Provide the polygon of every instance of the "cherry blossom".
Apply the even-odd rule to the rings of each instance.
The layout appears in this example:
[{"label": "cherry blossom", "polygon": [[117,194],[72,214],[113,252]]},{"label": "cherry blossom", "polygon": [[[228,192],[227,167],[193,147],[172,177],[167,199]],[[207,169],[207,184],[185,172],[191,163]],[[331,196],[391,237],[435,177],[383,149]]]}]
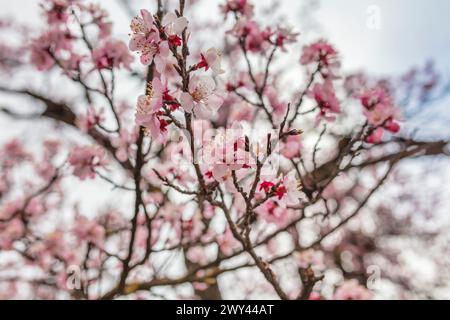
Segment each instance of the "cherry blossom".
[{"label": "cherry blossom", "polygon": [[70,50],[72,45],[73,36],[67,31],[56,29],[51,29],[51,30],[43,34],[39,37],[33,40],[30,46],[31,54],[31,63],[35,65],[38,70],[43,71],[48,70],[53,67],[55,63],[53,55],[57,54],[62,50]]},{"label": "cherry blossom", "polygon": [[370,300],[373,294],[364,287],[359,284],[357,280],[348,280],[341,285],[336,291],[334,295],[334,300]]},{"label": "cherry blossom", "polygon": [[112,27],[112,22],[108,20],[108,15],[107,11],[101,8],[98,4],[87,3],[85,4],[79,4],[83,10],[89,13],[92,17],[92,23],[98,27],[99,31],[99,39],[105,39],[111,35]]},{"label": "cherry blossom", "polygon": [[324,40],[320,40],[316,42],[303,48],[303,52],[300,61],[302,65],[317,64],[318,69],[324,78],[335,77],[335,69],[340,66],[338,59],[337,51],[329,43]]},{"label": "cherry blossom", "polygon": [[284,143],[281,151],[283,156],[289,159],[292,159],[300,156],[302,147],[301,136],[299,135],[294,135],[287,137],[287,138],[285,143]]},{"label": "cherry blossom", "polygon": [[281,123],[286,113],[287,108],[288,104],[282,101],[281,100],[279,96],[279,91],[274,88],[275,87],[270,86],[268,87],[267,87],[264,93],[268,100],[273,111],[272,112],[274,118],[276,122],[277,123]]},{"label": "cherry blossom", "polygon": [[112,69],[113,67],[118,68],[123,67],[130,70],[130,65],[133,61],[133,57],[129,53],[127,46],[121,41],[109,39],[99,47],[95,48],[92,55],[95,65],[97,69]]},{"label": "cherry blossom", "polygon": [[163,30],[168,39],[169,43],[174,46],[180,46],[182,42],[181,36],[183,31],[187,28],[188,24],[188,20],[184,17],[177,17],[175,13],[169,11],[163,18],[162,22]]},{"label": "cherry blossom", "polygon": [[319,109],[318,121],[322,118],[328,121],[333,121],[335,118],[335,114],[339,114],[341,110],[340,103],[336,96],[334,88],[331,81],[326,81],[322,84],[316,83],[310,91],[309,96],[315,100]]},{"label": "cherry blossom", "polygon": [[221,74],[225,73],[221,66],[221,53],[215,48],[209,48],[205,54],[201,54],[201,60],[196,66],[198,69],[205,68],[206,72],[209,69],[214,70],[212,71],[216,74]]},{"label": "cherry blossom", "polygon": [[68,160],[70,165],[73,167],[73,174],[82,180],[95,178],[96,174],[95,169],[102,167],[107,163],[104,150],[98,147],[92,146],[88,146],[84,147],[76,146],[71,152]]},{"label": "cherry blossom", "polygon": [[88,106],[86,115],[80,116],[78,122],[79,127],[85,132],[87,132],[98,124],[101,124],[104,120],[104,109],[101,109],[97,111],[95,107],[91,106]]},{"label": "cherry blossom", "polygon": [[78,215],[75,222],[75,227],[73,228],[73,232],[79,241],[85,242],[86,241],[91,242],[95,244],[100,247],[102,247],[105,234],[104,233],[105,231],[103,227],[98,224],[95,220],[91,220],[84,216]]},{"label": "cherry blossom", "polygon": [[296,42],[299,35],[299,33],[296,33],[291,30],[292,29],[280,27],[276,30],[275,36],[276,34],[276,39],[274,43],[284,51],[286,50],[285,47],[286,44],[291,44]]},{"label": "cherry blossom", "polygon": [[263,52],[269,47],[270,39],[273,33],[269,30],[263,30],[258,23],[252,20],[242,17],[235,24],[233,28],[229,33],[238,38],[239,39],[244,39],[245,49],[252,52]]},{"label": "cherry blossom", "polygon": [[162,117],[163,115],[161,109],[164,103],[164,97],[167,93],[166,87],[165,87],[158,77],[152,81],[152,85],[150,91],[147,95],[143,95],[138,98],[135,120],[136,124],[143,127],[147,130],[147,133],[155,139],[163,138],[167,132],[167,128],[168,122]]},{"label": "cherry blossom", "polygon": [[140,55],[141,64],[148,65],[154,62],[158,72],[162,73],[165,68],[167,58],[170,52],[168,42],[161,39],[158,29],[154,26],[154,19],[150,12],[144,9],[141,12],[141,17],[137,16],[131,21],[131,29],[133,33],[129,45],[130,51],[138,51]]},{"label": "cherry blossom", "polygon": [[216,86],[215,82],[211,77],[205,76],[195,76],[190,79],[189,86],[189,92],[182,92],[180,95],[180,103],[184,110],[188,112],[194,111],[200,116],[205,117],[209,117],[216,112],[223,105],[223,98],[216,90]]},{"label": "cherry blossom", "polygon": [[230,12],[238,13],[248,18],[253,17],[254,5],[247,0],[227,0],[225,5],[221,5],[222,12],[226,15]]},{"label": "cherry blossom", "polygon": [[279,203],[273,200],[268,200],[254,211],[264,220],[268,223],[272,223],[278,226],[283,227],[288,223],[289,219],[289,213],[287,208],[279,205]]},{"label": "cherry blossom", "polygon": [[49,6],[49,10],[46,10],[47,18],[47,22],[50,24],[54,24],[65,23],[67,22],[69,17],[69,13],[67,11],[68,7],[70,6],[71,2],[70,0],[47,0],[45,4],[45,6]]},{"label": "cherry blossom", "polygon": [[363,107],[363,112],[366,117],[369,124],[375,128],[374,132],[367,138],[367,143],[380,143],[383,136],[384,129],[392,133],[396,133],[400,130],[400,126],[398,120],[400,117],[400,112],[398,108],[394,106],[393,102],[391,97],[385,89],[381,87],[374,88],[376,89],[367,90],[358,95],[359,98]]},{"label": "cherry blossom", "polygon": [[128,158],[131,150],[130,149],[133,144],[136,140],[137,138],[137,134],[136,130],[135,130],[131,132],[126,129],[127,128],[122,128],[119,133],[119,137],[116,138],[112,140],[112,143],[117,149],[115,156],[121,161],[126,161]]}]

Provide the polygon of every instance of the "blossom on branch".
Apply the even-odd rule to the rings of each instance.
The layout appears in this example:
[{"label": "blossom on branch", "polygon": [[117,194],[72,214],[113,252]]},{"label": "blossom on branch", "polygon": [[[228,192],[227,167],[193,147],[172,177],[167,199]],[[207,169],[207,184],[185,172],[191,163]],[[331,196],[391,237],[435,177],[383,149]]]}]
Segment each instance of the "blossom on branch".
[{"label": "blossom on branch", "polygon": [[170,53],[169,44],[167,41],[161,39],[159,31],[155,25],[154,19],[150,12],[144,9],[141,12],[141,17],[137,16],[131,21],[131,29],[133,33],[129,43],[129,47],[131,51],[138,51],[140,54],[140,60],[143,65],[150,65],[153,61],[157,70],[161,74],[164,70],[166,65],[166,61]]},{"label": "blossom on branch", "polygon": [[335,115],[341,112],[340,103],[336,96],[335,90],[331,81],[328,80],[321,84],[317,82],[309,92],[308,95],[315,100],[319,109],[319,113],[317,117],[317,121],[320,121],[322,118],[328,121],[335,121]]},{"label": "blossom on branch", "polygon": [[198,115],[205,118],[209,118],[213,114],[219,110],[224,101],[223,97],[216,91],[216,86],[215,82],[211,77],[205,76],[194,76],[190,79],[188,92],[182,92],[179,99],[181,105],[186,112],[191,112],[193,111]]},{"label": "blossom on branch", "polygon": [[69,156],[68,162],[73,168],[73,174],[82,180],[89,179],[94,179],[96,175],[96,169],[100,168],[107,164],[106,158],[105,151],[99,147],[93,146],[88,146],[84,147],[76,146],[72,151]]},{"label": "blossom on branch", "polygon": [[94,49],[92,55],[96,69],[106,69],[119,68],[123,67],[131,71],[130,66],[133,61],[133,58],[130,54],[128,48],[124,42],[117,40],[108,39],[100,46]]}]

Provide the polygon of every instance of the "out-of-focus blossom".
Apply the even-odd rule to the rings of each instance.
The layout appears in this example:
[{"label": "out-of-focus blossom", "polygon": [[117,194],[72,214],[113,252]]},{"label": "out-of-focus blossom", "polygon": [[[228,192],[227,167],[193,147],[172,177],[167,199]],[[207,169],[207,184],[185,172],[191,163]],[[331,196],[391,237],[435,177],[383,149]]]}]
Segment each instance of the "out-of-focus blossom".
[{"label": "out-of-focus blossom", "polygon": [[79,117],[78,124],[78,125],[82,131],[87,132],[97,125],[97,124],[101,124],[104,120],[104,109],[100,109],[98,112],[93,106],[89,106],[85,115]]},{"label": "out-of-focus blossom", "polygon": [[335,114],[340,113],[341,109],[340,107],[340,103],[336,96],[334,87],[331,81],[328,80],[321,84],[319,83],[314,85],[312,89],[309,91],[308,95],[315,100],[320,111],[318,116],[318,120],[322,119],[322,118],[328,121],[333,121],[335,118]]},{"label": "out-of-focus blossom", "polygon": [[44,7],[47,17],[47,21],[50,25],[67,23],[69,16],[68,8],[73,1],[69,0],[47,0],[41,5]]},{"label": "out-of-focus blossom", "polygon": [[245,49],[252,52],[263,52],[269,47],[270,43],[270,39],[273,33],[269,30],[262,30],[258,23],[252,20],[249,20],[245,18],[240,18],[235,24],[233,28],[229,33],[239,39],[244,39]]},{"label": "out-of-focus blossom", "polygon": [[296,252],[294,256],[295,259],[299,268],[306,269],[311,267],[315,270],[324,270],[325,267],[324,262],[324,256],[323,252],[314,250],[315,249],[311,249],[304,251],[300,252]]},{"label": "out-of-focus blossom", "polygon": [[71,152],[68,160],[70,165],[73,167],[73,174],[78,177],[82,180],[95,178],[96,175],[95,170],[103,166],[107,163],[106,158],[105,151],[99,147],[93,146],[87,146],[83,147],[77,146]]},{"label": "out-of-focus blossom", "polygon": [[303,48],[303,52],[300,61],[302,65],[307,65],[317,63],[319,68],[320,72],[324,78],[334,77],[334,69],[340,66],[340,64],[337,59],[337,51],[329,43],[324,40],[320,40],[316,42]]},{"label": "out-of-focus blossom", "polygon": [[334,300],[368,300],[372,299],[372,293],[366,288],[360,285],[357,280],[348,280],[341,285],[336,291],[334,295]]},{"label": "out-of-focus blossom", "polygon": [[131,132],[124,128],[122,128],[119,133],[119,137],[112,139],[112,143],[115,148],[116,146],[116,156],[118,160],[123,162],[127,160],[129,157],[130,148],[135,142],[137,138],[137,132],[138,131],[134,130]]},{"label": "out-of-focus blossom", "polygon": [[93,24],[97,25],[99,31],[99,35],[100,39],[105,39],[111,35],[112,27],[112,22],[108,18],[108,13],[97,4],[89,3],[84,4],[78,4],[84,11],[89,13],[92,19]]},{"label": "out-of-focus blossom", "polygon": [[253,4],[251,4],[249,0],[227,0],[225,5],[221,5],[222,12],[226,15],[231,12],[239,14],[248,18],[252,17],[254,8]]},{"label": "out-of-focus blossom", "polygon": [[364,91],[359,95],[357,96],[360,100],[363,107],[363,112],[366,117],[368,122],[374,129],[371,135],[365,140],[369,143],[377,143],[381,142],[383,136],[384,130],[386,130],[392,133],[396,133],[401,129],[398,121],[400,117],[400,111],[394,104],[392,98],[386,90],[380,86],[376,88]]},{"label": "out-of-focus blossom", "polygon": [[264,93],[265,96],[268,100],[273,111],[272,112],[273,117],[275,122],[277,123],[281,123],[285,116],[287,110],[288,104],[284,102],[281,101],[279,97],[279,90],[277,90],[272,86],[267,86]]},{"label": "out-of-focus blossom", "polygon": [[301,135],[292,135],[288,137],[287,137],[286,141],[283,145],[281,151],[283,156],[289,159],[292,159],[300,156],[301,154],[302,143],[301,140]]},{"label": "out-of-focus blossom", "polygon": [[288,210],[286,207],[282,206],[277,202],[273,200],[269,200],[254,210],[262,219],[269,223],[272,223],[280,227],[284,227],[288,223],[289,219]]},{"label": "out-of-focus blossom", "polygon": [[130,70],[130,65],[133,61],[133,57],[131,56],[127,47],[122,41],[109,39],[100,46],[94,49],[92,55],[96,69],[106,69],[119,68],[123,67]]},{"label": "out-of-focus blossom", "polygon": [[88,219],[87,217],[81,215],[77,215],[74,228],[73,227],[73,232],[79,241],[84,242],[90,242],[96,245],[101,248],[103,244],[105,233],[104,228],[95,220]]},{"label": "out-of-focus blossom", "polygon": [[72,44],[73,37],[68,31],[59,29],[51,29],[37,38],[32,41],[30,46],[31,56],[31,63],[35,65],[37,69],[41,71],[45,71],[51,69],[55,63],[54,56],[60,52],[61,50],[70,51]]},{"label": "out-of-focus blossom", "polygon": [[227,227],[224,233],[219,236],[218,237],[218,243],[221,251],[226,255],[232,255],[234,251],[235,250],[239,248],[240,244],[234,237],[230,228],[228,227]]},{"label": "out-of-focus blossom", "polygon": [[291,30],[292,29],[279,27],[276,31],[275,35],[276,35],[275,41],[275,45],[279,47],[284,51],[285,51],[285,45],[287,44],[291,44],[296,42],[299,35],[299,33],[296,33]]}]

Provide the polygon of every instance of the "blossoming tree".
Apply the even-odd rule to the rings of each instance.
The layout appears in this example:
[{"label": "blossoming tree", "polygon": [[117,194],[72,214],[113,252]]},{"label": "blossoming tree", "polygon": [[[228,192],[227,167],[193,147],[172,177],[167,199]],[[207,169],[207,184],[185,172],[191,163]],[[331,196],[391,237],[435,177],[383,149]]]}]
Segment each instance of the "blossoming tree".
[{"label": "blossoming tree", "polygon": [[[258,21],[253,3],[246,0],[228,0],[221,4],[222,15],[233,26],[225,33],[223,47],[204,48],[195,41],[197,28],[188,16],[201,6],[194,1],[156,2],[140,10],[131,21],[128,44],[113,37],[111,20],[101,7],[79,0],[46,0],[41,3],[47,27],[39,34],[23,28],[24,45],[1,48],[0,67],[3,77],[31,64],[37,73],[57,76],[59,94],[51,93],[46,84],[39,86],[30,77],[27,83],[1,83],[0,92],[15,97],[26,97],[35,109],[6,106],[1,110],[14,121],[26,120],[34,123],[43,118],[51,119],[57,129],[36,148],[17,138],[7,142],[0,150],[0,250],[1,296],[7,298],[21,297],[93,299],[183,297],[207,299],[267,297],[285,299],[372,299],[366,270],[362,268],[359,278],[345,273],[339,284],[327,285],[326,271],[343,263],[333,257],[357,232],[346,227],[366,211],[372,198],[404,158],[445,154],[447,142],[443,141],[418,141],[401,132],[402,114],[396,105],[395,88],[385,83],[342,74],[338,50],[327,39],[305,44],[299,53],[291,49],[301,41],[301,35],[286,26],[265,26]],[[89,200],[111,192],[115,191],[110,200],[94,213],[83,212],[83,201],[69,202],[70,195],[77,192]],[[277,64],[289,54],[297,54],[296,76],[285,76]],[[83,185],[93,181],[97,195],[83,190]],[[113,196],[119,193],[129,200],[124,206]],[[78,137],[76,141],[63,135],[67,130]],[[1,28],[17,30],[16,26],[5,23]]]}]

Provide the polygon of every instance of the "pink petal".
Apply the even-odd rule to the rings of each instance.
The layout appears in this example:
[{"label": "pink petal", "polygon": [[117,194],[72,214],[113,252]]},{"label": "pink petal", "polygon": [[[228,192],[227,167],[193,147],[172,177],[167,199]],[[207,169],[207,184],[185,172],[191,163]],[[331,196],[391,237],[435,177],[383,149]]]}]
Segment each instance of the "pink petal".
[{"label": "pink petal", "polygon": [[191,112],[194,106],[194,102],[192,97],[189,93],[183,92],[180,96],[180,102],[185,111],[190,112]]},{"label": "pink petal", "polygon": [[152,15],[151,14],[148,10],[142,9],[141,12],[141,14],[143,18],[145,25],[149,30],[153,28],[153,26],[154,20]]}]

